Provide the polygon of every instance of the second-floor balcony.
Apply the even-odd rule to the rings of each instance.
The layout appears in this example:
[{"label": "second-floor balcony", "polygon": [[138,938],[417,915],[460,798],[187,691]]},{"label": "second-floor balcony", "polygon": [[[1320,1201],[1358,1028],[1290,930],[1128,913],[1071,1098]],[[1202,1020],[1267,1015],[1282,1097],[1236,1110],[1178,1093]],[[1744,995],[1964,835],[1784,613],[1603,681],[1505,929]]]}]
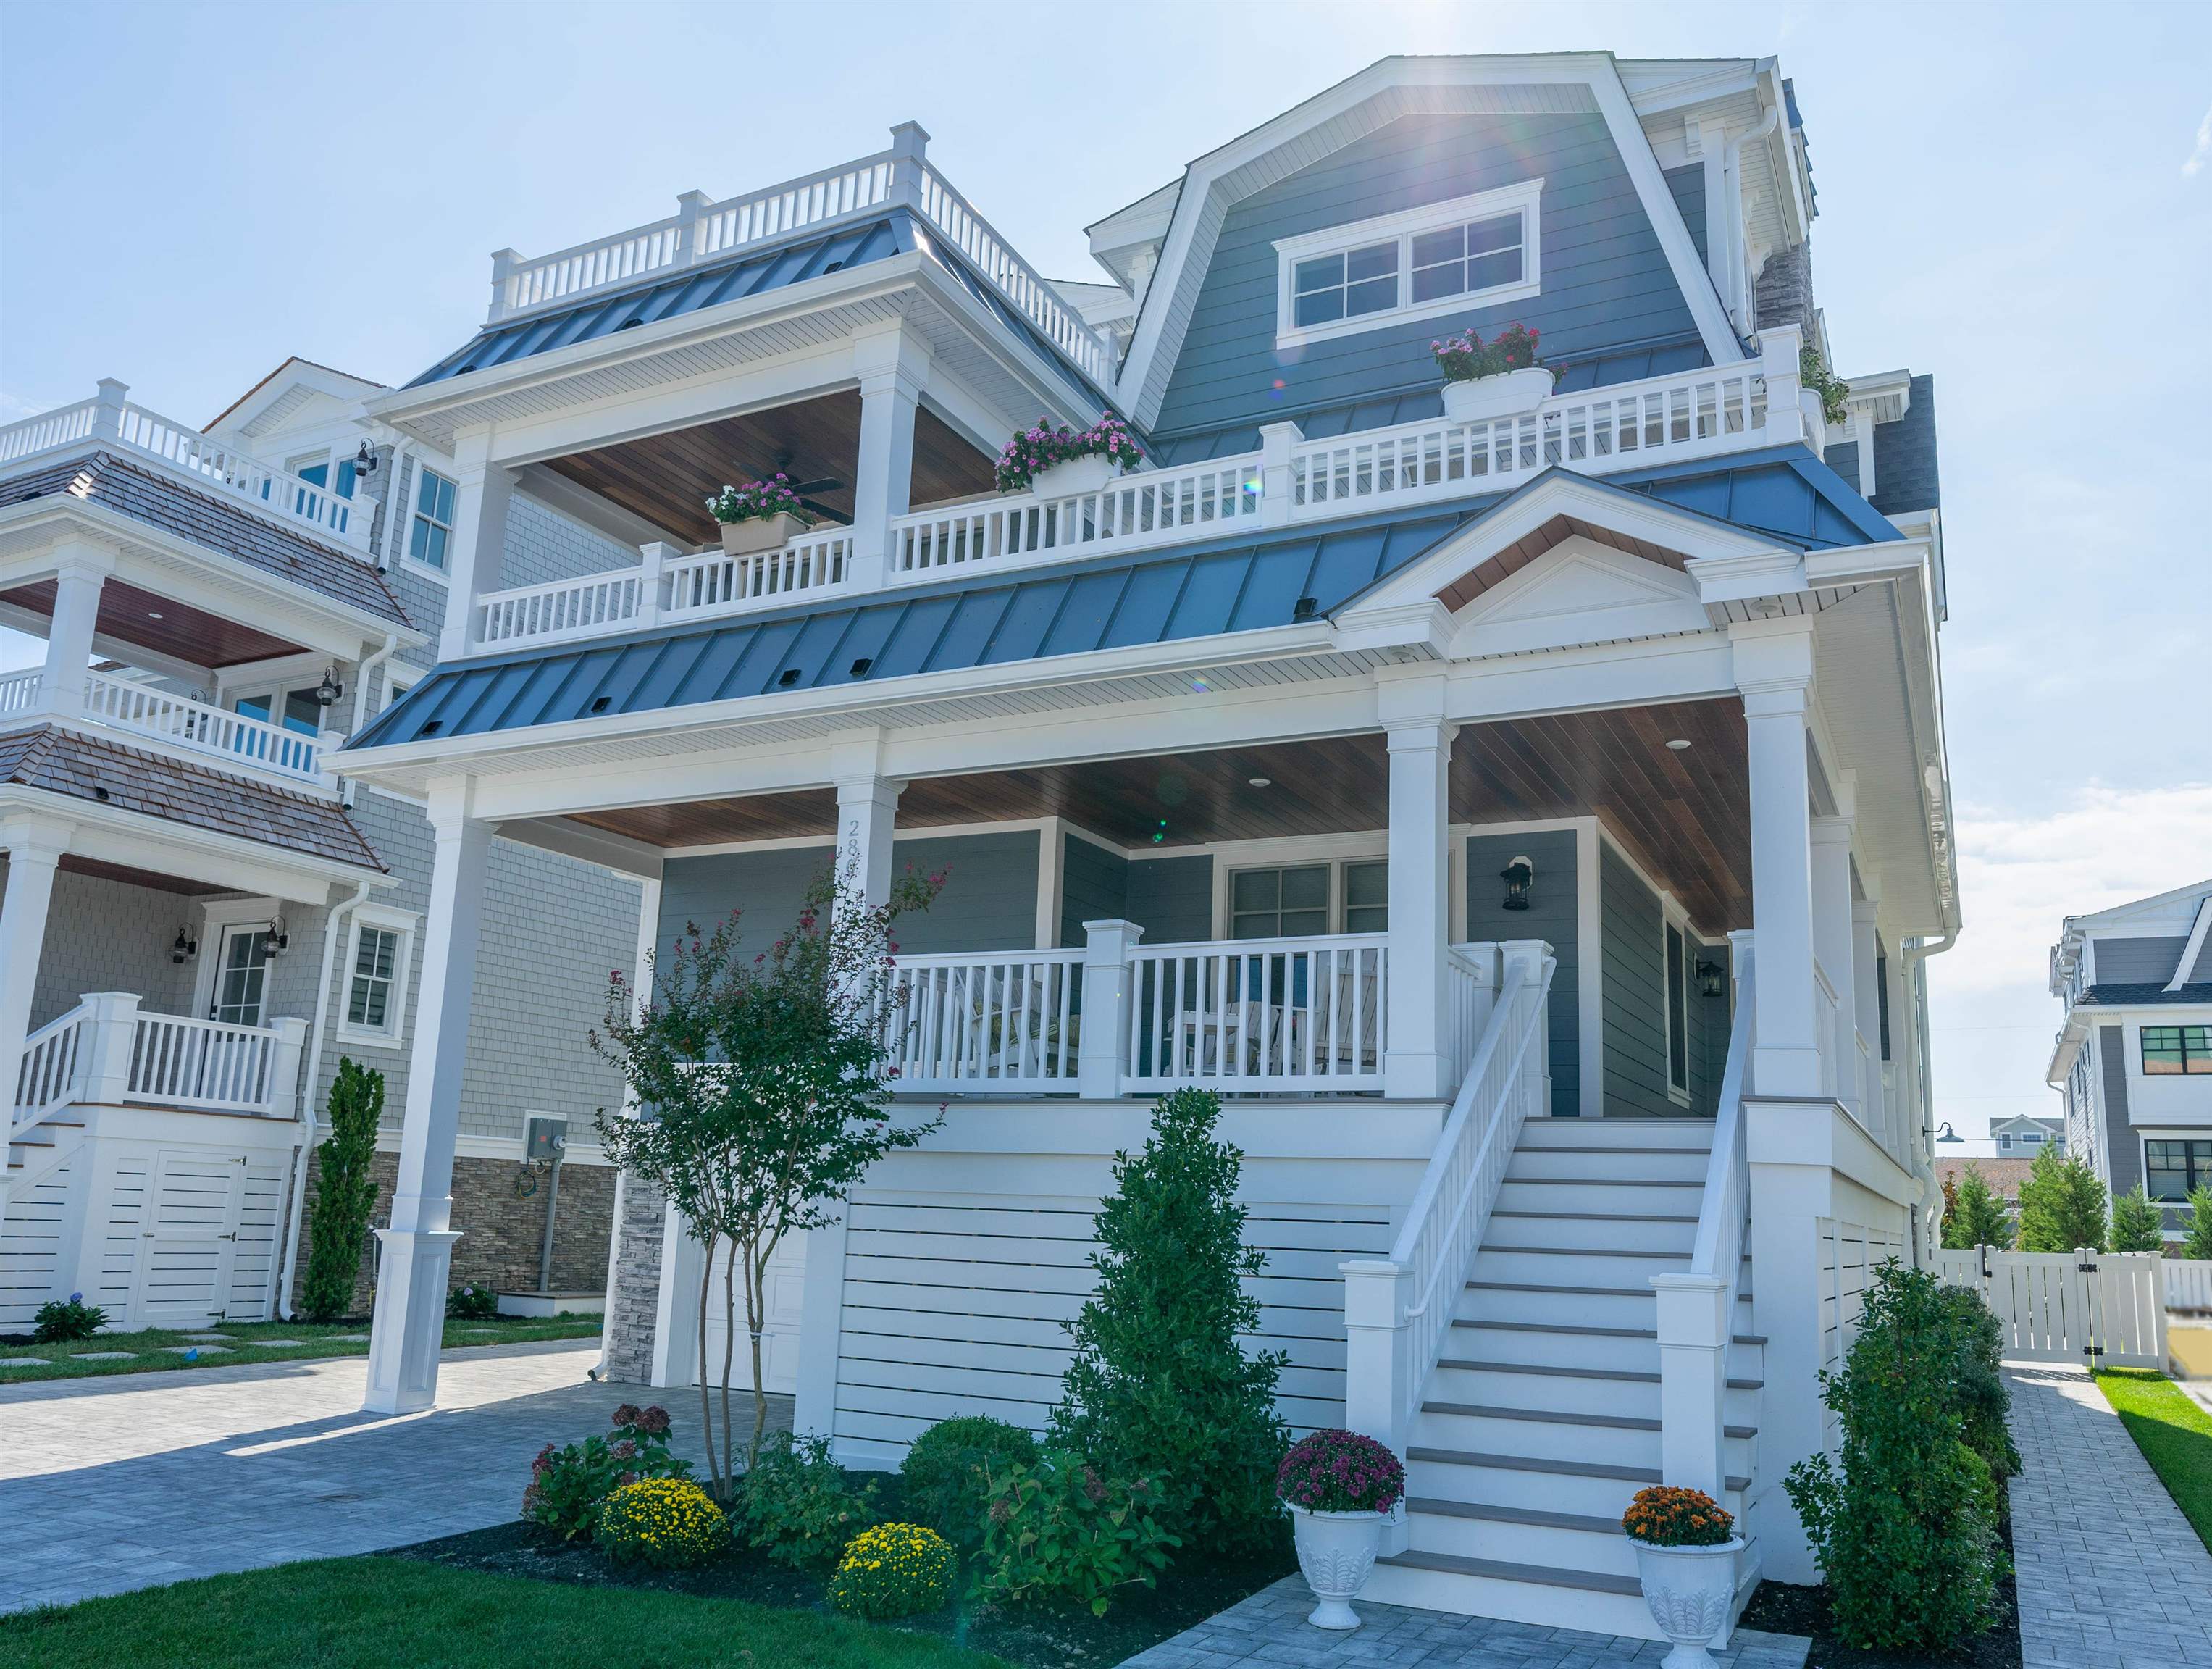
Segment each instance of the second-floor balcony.
[{"label": "second-floor balcony", "polygon": [[268,720],[159,688],[139,677],[86,667],[67,676],[69,669],[43,666],[0,676],[0,732],[51,721],[123,743],[292,789],[326,796],[337,792],[326,760],[341,737]]}]

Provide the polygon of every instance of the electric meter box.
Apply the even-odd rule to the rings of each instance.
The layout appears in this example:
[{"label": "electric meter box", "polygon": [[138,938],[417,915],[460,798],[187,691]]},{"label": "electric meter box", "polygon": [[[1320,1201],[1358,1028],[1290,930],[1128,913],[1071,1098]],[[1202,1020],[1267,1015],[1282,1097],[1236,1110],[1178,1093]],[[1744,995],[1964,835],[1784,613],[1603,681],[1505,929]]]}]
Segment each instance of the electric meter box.
[{"label": "electric meter box", "polygon": [[533,1114],[528,1118],[526,1139],[526,1159],[532,1162],[551,1162],[559,1160],[565,1144],[566,1118]]}]

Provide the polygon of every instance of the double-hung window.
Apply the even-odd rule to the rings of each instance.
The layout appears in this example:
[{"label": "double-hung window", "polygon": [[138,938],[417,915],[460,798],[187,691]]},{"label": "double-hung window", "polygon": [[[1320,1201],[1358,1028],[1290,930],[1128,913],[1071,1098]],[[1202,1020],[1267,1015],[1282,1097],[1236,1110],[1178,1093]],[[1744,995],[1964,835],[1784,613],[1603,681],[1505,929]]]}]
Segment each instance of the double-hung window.
[{"label": "double-hung window", "polygon": [[398,1046],[404,1039],[406,997],[416,918],[406,913],[365,906],[355,913],[346,963],[339,1033],[344,1041],[357,1045]]},{"label": "double-hung window", "polygon": [[2148,1075],[2212,1075],[2212,1027],[2199,1026],[2143,1026],[2141,1032],[2142,1071]]},{"label": "double-hung window", "polygon": [[1542,180],[1538,180],[1279,241],[1278,348],[1285,348],[1400,322],[1467,313],[1540,294],[1540,209]]},{"label": "double-hung window", "polygon": [[1350,934],[1385,933],[1389,926],[1387,860],[1359,860],[1236,870],[1229,877],[1229,935],[1236,940],[1319,936],[1339,931]]},{"label": "double-hung window", "polygon": [[419,470],[407,552],[411,559],[443,574],[448,568],[448,548],[454,521],[457,486],[454,482],[426,467]]},{"label": "double-hung window", "polygon": [[2152,1199],[2170,1202],[2185,1202],[2197,1187],[2212,1186],[2212,1141],[2183,1140],[2149,1140],[2145,1142],[2146,1188]]}]

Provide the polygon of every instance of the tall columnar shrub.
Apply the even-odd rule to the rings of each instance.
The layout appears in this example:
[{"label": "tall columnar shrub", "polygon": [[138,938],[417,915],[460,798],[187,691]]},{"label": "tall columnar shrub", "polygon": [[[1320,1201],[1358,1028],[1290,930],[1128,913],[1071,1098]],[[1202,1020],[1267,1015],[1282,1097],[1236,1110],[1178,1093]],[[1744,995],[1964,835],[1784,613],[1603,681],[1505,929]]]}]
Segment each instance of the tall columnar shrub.
[{"label": "tall columnar shrub", "polygon": [[2115,1252],[2161,1252],[2164,1245],[2161,1213],[2140,1184],[2134,1191],[2115,1196],[2112,1202],[2111,1250]]},{"label": "tall columnar shrub", "polygon": [[1962,1361],[1981,1361],[1985,1341],[1966,1320],[1960,1302],[1926,1272],[1902,1269],[1893,1260],[1881,1266],[1866,1298],[1861,1328],[1839,1374],[1824,1376],[1824,1401],[1841,1427],[1840,1465],[1820,1453],[1791,1468],[1784,1482],[1832,1591],[1834,1626],[1847,1642],[1868,1648],[1943,1651],[1990,1626],[2002,1553],[1997,1538],[1997,1487],[1990,1465],[1972,1446],[1958,1379]]},{"label": "tall columnar shrub", "polygon": [[2028,1252],[2067,1252],[2081,1247],[2102,1252],[2107,1246],[2107,1190],[2087,1162],[2077,1157],[2062,1157],[2057,1148],[2046,1144],[2038,1154],[2019,1191],[2019,1247]]},{"label": "tall columnar shrub", "polygon": [[1211,1556],[1261,1549],[1281,1532],[1272,1486],[1289,1436],[1273,1404],[1284,1353],[1244,1350],[1238,1336],[1257,1333],[1260,1306],[1243,1282],[1263,1271],[1263,1255],[1244,1244],[1245,1209],[1235,1201],[1243,1154],[1213,1136],[1221,1104],[1212,1093],[1187,1088],[1162,1099],[1143,1150],[1115,1157],[1115,1191],[1097,1213],[1097,1290],[1069,1326],[1075,1350],[1052,1422],[1051,1442],[1081,1452],[1101,1473],[1152,1482],[1159,1495],[1152,1514],[1164,1529]]},{"label": "tall columnar shrub", "polygon": [[2180,1256],[2193,1260],[2212,1261],[2212,1183],[2198,1186],[2190,1196],[2190,1215],[2185,1222]]},{"label": "tall columnar shrub", "polygon": [[341,1057],[327,1100],[328,1136],[317,1150],[315,1189],[309,1220],[309,1253],[299,1306],[305,1318],[319,1322],[336,1319],[349,1313],[377,1192],[372,1170],[385,1096],[384,1075]]},{"label": "tall columnar shrub", "polygon": [[1960,1249],[1984,1245],[2002,1250],[2012,1246],[2014,1232],[2005,1203],[1990,1187],[1977,1165],[1967,1164],[1955,1188],[1953,1202],[1948,1205],[1942,1225],[1942,1244],[1947,1248]]}]

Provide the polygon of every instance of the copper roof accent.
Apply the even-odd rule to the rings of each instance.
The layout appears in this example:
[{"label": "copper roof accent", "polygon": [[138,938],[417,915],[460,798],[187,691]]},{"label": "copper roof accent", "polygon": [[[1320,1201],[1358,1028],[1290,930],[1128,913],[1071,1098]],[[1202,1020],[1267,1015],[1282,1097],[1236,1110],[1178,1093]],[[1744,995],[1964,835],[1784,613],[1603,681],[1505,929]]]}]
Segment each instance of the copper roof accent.
[{"label": "copper roof accent", "polygon": [[64,492],[239,559],[256,569],[403,627],[413,626],[398,601],[370,565],[303,534],[289,532],[250,513],[101,448],[69,458],[0,484],[0,506]]},{"label": "copper roof accent", "polygon": [[0,782],[62,795],[362,869],[384,873],[386,867],[339,805],[49,725],[0,735]]}]

